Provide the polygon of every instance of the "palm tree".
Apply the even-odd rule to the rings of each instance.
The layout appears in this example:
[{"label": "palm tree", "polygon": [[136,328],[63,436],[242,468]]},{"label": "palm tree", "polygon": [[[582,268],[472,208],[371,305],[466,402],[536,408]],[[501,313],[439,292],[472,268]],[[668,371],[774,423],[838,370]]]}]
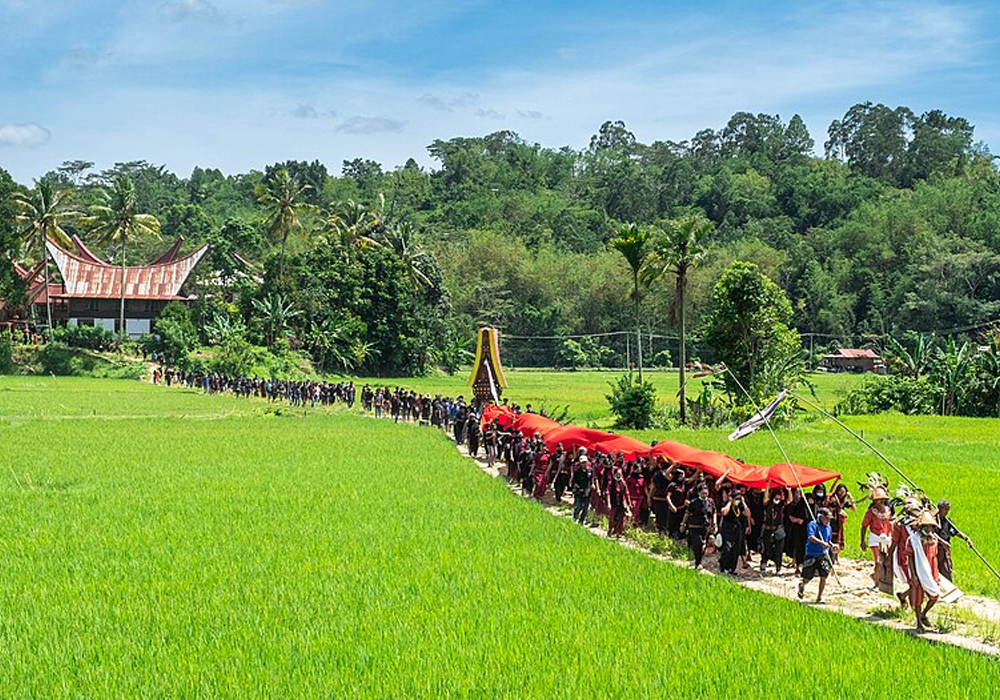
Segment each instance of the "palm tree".
[{"label": "palm tree", "polygon": [[380,245],[380,237],[384,227],[384,195],[380,194],[377,207],[373,209],[351,199],[331,205],[325,222],[326,228],[345,252],[352,248]]},{"label": "palm tree", "polygon": [[304,201],[303,194],[311,189],[311,184],[300,185],[297,179],[290,176],[288,170],[283,168],[277,171],[269,182],[263,182],[257,185],[254,190],[259,202],[265,205],[269,210],[267,224],[270,235],[275,239],[281,241],[281,254],[279,266],[279,277],[284,277],[284,267],[287,239],[293,232],[303,229],[300,214],[317,212],[318,208]]},{"label": "palm tree", "polygon": [[685,391],[686,335],[685,296],[688,272],[703,262],[705,251],[705,241],[714,228],[712,222],[702,216],[690,214],[668,222],[654,243],[654,248],[647,270],[647,279],[652,280],[664,274],[673,274],[676,278],[674,302],[671,309],[673,320],[679,329],[679,384],[680,420],[682,424],[686,421]]},{"label": "palm tree", "polygon": [[616,234],[609,242],[610,246],[622,254],[632,271],[634,283],[632,297],[634,301],[638,352],[638,379],[642,383],[642,349],[640,303],[640,288],[639,284],[640,274],[650,255],[650,241],[651,237],[649,231],[633,223],[628,223],[620,226]]},{"label": "palm tree", "polygon": [[43,277],[45,297],[47,327],[51,332],[52,324],[52,312],[48,286],[50,258],[46,240],[51,239],[64,247],[69,247],[70,239],[61,226],[64,221],[76,219],[81,213],[67,209],[70,192],[65,190],[56,190],[48,179],[35,182],[35,189],[28,194],[15,193],[15,201],[18,211],[17,220],[21,226],[21,232],[28,250],[39,249],[44,259]]},{"label": "palm tree", "polygon": [[132,180],[127,176],[119,176],[113,181],[111,191],[101,190],[100,196],[104,203],[91,206],[89,221],[98,240],[102,243],[120,246],[121,273],[119,331],[123,339],[126,333],[125,323],[126,253],[128,241],[146,237],[159,238],[160,223],[153,215],[137,212],[136,192]]},{"label": "palm tree", "polygon": [[378,240],[379,247],[392,251],[402,264],[408,276],[415,285],[427,287],[432,287],[433,283],[428,273],[432,259],[431,255],[422,249],[416,242],[416,229],[409,221],[404,221],[386,228]]}]

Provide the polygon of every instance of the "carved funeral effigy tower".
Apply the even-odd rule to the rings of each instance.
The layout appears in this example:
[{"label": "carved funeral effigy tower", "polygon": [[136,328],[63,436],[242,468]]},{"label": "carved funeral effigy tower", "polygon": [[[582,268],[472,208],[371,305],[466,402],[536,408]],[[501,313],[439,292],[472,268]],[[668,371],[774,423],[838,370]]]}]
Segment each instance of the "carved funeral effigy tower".
[{"label": "carved funeral effigy tower", "polygon": [[478,329],[477,338],[476,356],[469,382],[472,387],[475,397],[483,401],[499,403],[503,388],[507,388],[507,382],[500,362],[499,339],[499,331],[489,326]]}]

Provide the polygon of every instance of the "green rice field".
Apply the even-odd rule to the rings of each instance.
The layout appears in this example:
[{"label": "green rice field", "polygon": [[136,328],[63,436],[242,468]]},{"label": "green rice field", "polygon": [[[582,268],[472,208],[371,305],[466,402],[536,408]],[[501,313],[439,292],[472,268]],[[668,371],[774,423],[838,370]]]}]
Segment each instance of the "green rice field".
[{"label": "green rice field", "polygon": [[[0,378],[0,493],[0,698],[405,698],[764,697],[909,698],[981,698],[1000,684],[998,661],[752,591],[655,560],[596,537],[518,497],[460,457],[445,437],[427,428],[376,421],[341,411],[275,411],[260,403],[118,380]],[[985,461],[1000,429],[964,420],[946,424],[900,419],[879,428],[894,455],[927,469],[929,483],[953,469],[957,519],[985,501],[970,501],[996,481],[995,460]],[[861,466],[861,453],[817,423],[787,433],[788,444],[804,462],[827,451],[853,469]],[[766,436],[754,435],[744,444],[748,454],[767,454]],[[892,664],[901,681],[872,688]],[[981,543],[986,550],[993,527],[983,517]],[[710,447],[720,434],[689,434]],[[972,564],[961,558],[958,565],[974,581]]]},{"label": "green rice field", "polygon": [[[569,408],[569,420],[576,423],[606,427],[612,425],[606,396],[610,391],[609,383],[622,375],[621,371],[554,371],[515,369],[505,371],[509,386],[505,396],[524,407],[531,403],[534,410]],[[444,375],[413,378],[365,378],[352,380],[359,386],[368,383],[374,386],[406,387],[423,393],[453,396],[470,395],[468,371],[449,376]],[[816,392],[815,399],[805,391],[809,398],[829,409],[839,402],[860,379],[860,375],[815,373],[810,378]],[[677,405],[678,376],[675,371],[652,370],[644,373],[644,377],[657,386],[659,400],[670,405]],[[688,383],[689,397],[700,391],[701,382],[696,379]]]},{"label": "green rice field", "polygon": [[[886,415],[841,418],[854,430],[860,432],[934,499],[945,497],[953,502],[952,518],[994,565],[1000,565],[1000,543],[995,515],[1000,494],[1000,419]],[[856,485],[869,471],[879,471],[888,477],[894,490],[902,480],[862,443],[811,409],[791,426],[779,431],[777,437],[791,461],[841,472],[856,498],[860,493]],[[543,372],[515,370],[508,372],[511,401],[538,406],[569,406],[571,420],[611,429],[613,421],[607,406],[608,382],[620,375],[606,372]],[[619,431],[646,441],[673,439],[705,449],[721,451],[750,463],[768,465],[785,460],[772,436],[764,429],[734,444],[726,439],[731,430],[680,430]],[[961,543],[954,549],[958,584],[966,591],[1000,597],[1000,581]],[[816,397],[803,392],[813,402],[830,410],[861,379],[861,375],[815,373],[810,378]],[[466,389],[465,376],[388,380],[390,386],[399,383],[424,392],[456,395]],[[864,509],[857,510],[849,518],[846,556],[862,558],[871,556],[860,548],[860,524]],[[677,375],[672,372],[652,372],[647,375],[657,386],[660,400],[675,402]],[[387,380],[359,380],[385,385]]]}]

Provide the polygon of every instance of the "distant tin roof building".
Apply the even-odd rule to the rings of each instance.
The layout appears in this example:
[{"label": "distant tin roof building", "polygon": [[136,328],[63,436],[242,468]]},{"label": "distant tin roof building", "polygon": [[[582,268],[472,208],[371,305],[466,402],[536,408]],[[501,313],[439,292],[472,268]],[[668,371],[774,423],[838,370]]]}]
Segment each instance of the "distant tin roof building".
[{"label": "distant tin roof building", "polygon": [[885,367],[879,355],[871,349],[842,348],[835,352],[823,356],[823,366],[832,371],[870,372],[885,373]]},{"label": "distant tin roof building", "polygon": [[[100,326],[117,332],[121,295],[122,267],[103,260],[88,249],[77,236],[72,239],[77,253],[69,252],[51,240],[46,241],[47,249],[60,273],[61,281],[49,277],[48,292],[53,308],[53,323],[58,325],[69,324]],[[195,268],[208,252],[209,246],[205,245],[186,256],[178,257],[185,239],[179,237],[153,264],[124,267],[126,332],[134,338],[152,332],[163,307],[171,301],[188,301],[182,290]],[[44,320],[45,288],[41,264],[29,269],[16,266],[19,275],[28,282],[28,300],[34,306],[37,317]]]}]

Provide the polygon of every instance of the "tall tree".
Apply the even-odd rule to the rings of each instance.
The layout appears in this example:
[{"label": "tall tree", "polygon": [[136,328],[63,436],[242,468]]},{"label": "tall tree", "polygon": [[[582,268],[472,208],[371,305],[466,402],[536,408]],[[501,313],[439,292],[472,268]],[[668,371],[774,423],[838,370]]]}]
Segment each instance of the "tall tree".
[{"label": "tall tree", "polygon": [[62,223],[79,217],[81,213],[69,209],[69,200],[70,194],[68,190],[57,190],[47,178],[35,182],[35,188],[27,194],[21,193],[14,194],[18,213],[17,218],[26,248],[31,251],[38,250],[44,261],[42,278],[45,297],[47,329],[52,330],[52,313],[48,282],[50,265],[50,258],[46,240],[51,239],[65,247],[70,246],[70,239],[62,227]]},{"label": "tall tree", "polygon": [[305,194],[311,189],[311,185],[302,185],[290,175],[287,169],[281,168],[271,178],[257,185],[254,190],[259,202],[265,205],[268,211],[267,227],[271,236],[281,242],[281,250],[279,268],[279,277],[284,277],[284,268],[287,240],[292,233],[303,228],[301,214],[318,211],[318,209],[304,200]]},{"label": "tall tree", "polygon": [[407,275],[416,286],[431,287],[433,283],[430,274],[434,264],[433,256],[427,252],[421,247],[416,239],[417,229],[407,220],[387,226],[379,240],[379,245],[392,251],[402,264]]},{"label": "tall tree", "polygon": [[95,235],[100,242],[119,246],[121,267],[119,333],[124,338],[126,334],[125,321],[125,281],[127,260],[126,255],[128,242],[144,237],[159,237],[160,223],[153,215],[138,212],[135,187],[130,177],[123,175],[114,179],[110,190],[101,190],[99,195],[102,203],[91,207],[89,220]]},{"label": "tall tree", "polygon": [[654,239],[652,252],[647,268],[647,278],[651,280],[665,274],[675,275],[675,295],[672,310],[673,319],[679,330],[679,391],[681,424],[686,422],[685,381],[686,351],[686,336],[685,295],[689,271],[700,264],[704,257],[706,240],[714,229],[713,223],[701,215],[689,214],[677,219],[669,221]]},{"label": "tall tree", "polygon": [[801,356],[801,343],[798,333],[787,326],[792,317],[792,307],[784,291],[754,264],[737,260],[730,265],[713,289],[710,312],[705,327],[705,339],[728,369],[723,378],[736,403],[759,402],[781,389],[800,372],[795,360]]},{"label": "tall tree", "polygon": [[623,255],[633,274],[633,288],[632,297],[634,302],[638,355],[638,376],[641,384],[643,370],[640,304],[641,299],[640,284],[640,274],[651,253],[650,242],[651,236],[649,230],[632,223],[628,223],[620,226],[616,234],[609,242],[609,246]]},{"label": "tall tree", "polygon": [[363,204],[350,199],[332,204],[326,218],[326,229],[333,237],[344,253],[352,248],[379,245],[385,217],[384,210],[384,196],[379,194],[375,208],[370,208]]}]

